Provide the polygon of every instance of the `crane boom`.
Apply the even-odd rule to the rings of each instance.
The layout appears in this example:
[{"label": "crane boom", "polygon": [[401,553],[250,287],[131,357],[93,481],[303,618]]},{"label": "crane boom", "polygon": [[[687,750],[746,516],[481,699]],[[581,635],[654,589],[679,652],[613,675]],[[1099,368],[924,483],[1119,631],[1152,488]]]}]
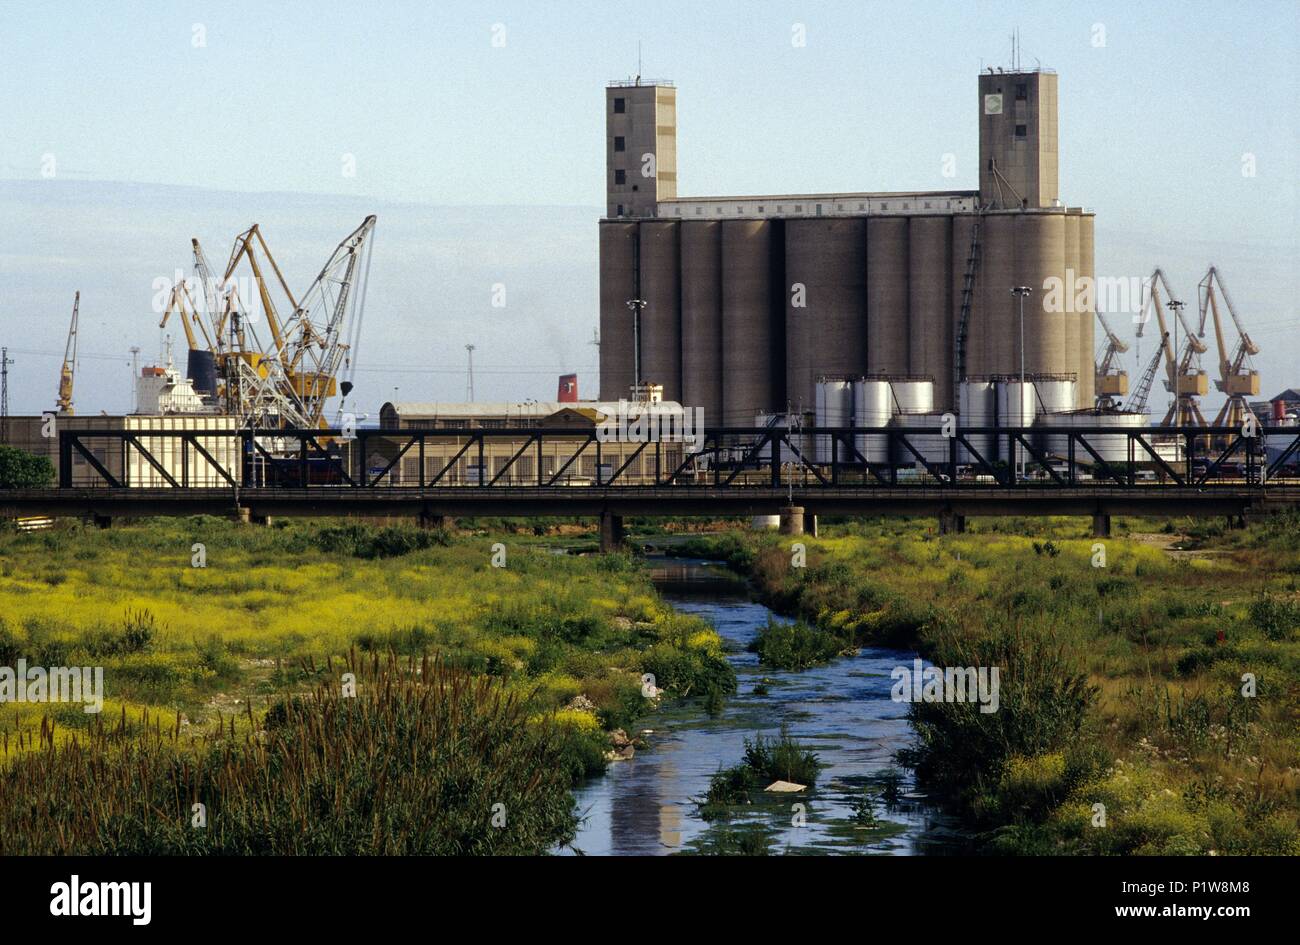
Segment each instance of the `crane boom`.
[{"label": "crane boom", "polygon": [[77,339],[79,316],[79,302],[80,294],[78,289],[74,296],[74,303],[68,335],[65,345],[65,354],[61,368],[57,403],[58,413],[70,416],[74,414],[73,397],[77,351]]}]

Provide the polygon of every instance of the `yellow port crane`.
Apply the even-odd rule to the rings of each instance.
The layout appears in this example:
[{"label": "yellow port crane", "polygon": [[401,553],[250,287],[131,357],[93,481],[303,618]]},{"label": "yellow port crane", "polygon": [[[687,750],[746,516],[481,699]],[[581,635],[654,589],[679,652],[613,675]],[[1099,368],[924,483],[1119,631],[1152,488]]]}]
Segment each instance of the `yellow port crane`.
[{"label": "yellow port crane", "polygon": [[1181,326],[1183,337],[1173,344],[1163,341],[1161,347],[1166,356],[1166,373],[1165,388],[1174,395],[1170,407],[1161,422],[1161,426],[1205,426],[1206,422],[1200,410],[1198,398],[1208,394],[1208,378],[1199,368],[1199,356],[1208,349],[1192,330],[1183,315],[1184,303],[1175,296],[1162,269],[1157,267],[1150,278],[1149,289],[1143,302],[1137,334],[1140,338],[1148,318],[1148,306],[1154,309],[1158,322],[1161,338],[1168,339],[1170,334],[1164,311],[1166,305],[1175,311],[1175,329]]},{"label": "yellow port crane", "polygon": [[61,368],[57,402],[57,412],[62,415],[74,416],[73,396],[77,351],[77,338],[79,315],[79,301],[80,295],[79,290],[75,294],[70,326],[65,347],[65,354]]},{"label": "yellow port crane", "polygon": [[[1260,394],[1260,377],[1250,361],[1250,357],[1259,353],[1260,349],[1245,330],[1230,297],[1220,274],[1212,264],[1199,285],[1200,303],[1200,334],[1204,334],[1207,315],[1212,316],[1219,358],[1219,378],[1215,383],[1216,389],[1228,396],[1213,422],[1215,426],[1240,426],[1251,412],[1247,398]],[[1237,332],[1238,340],[1231,354],[1226,343],[1218,301],[1221,294]]]},{"label": "yellow port crane", "polygon": [[1101,360],[1096,364],[1095,381],[1095,391],[1096,407],[1104,409],[1113,409],[1119,406],[1119,399],[1128,394],[1128,373],[1115,364],[1118,355],[1125,353],[1129,350],[1128,345],[1116,335],[1101,312],[1097,312],[1097,317],[1106,335],[1106,345]]}]

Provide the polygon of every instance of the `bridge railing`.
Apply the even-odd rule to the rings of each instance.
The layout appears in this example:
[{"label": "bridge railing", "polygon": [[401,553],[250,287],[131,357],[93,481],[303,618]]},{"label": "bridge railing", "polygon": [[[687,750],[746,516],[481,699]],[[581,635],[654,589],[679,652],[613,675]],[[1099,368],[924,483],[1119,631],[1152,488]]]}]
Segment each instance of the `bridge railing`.
[{"label": "bridge railing", "polygon": [[883,427],[728,427],[698,432],[692,439],[608,438],[595,428],[276,430],[141,430],[66,429],[59,432],[59,485],[64,488],[442,488],[669,487],[845,489],[924,485],[951,488],[1115,488],[1251,486],[1300,481],[1300,428],[1260,427],[1250,435],[1235,427],[1115,427],[1111,426],[949,427],[928,423]]}]

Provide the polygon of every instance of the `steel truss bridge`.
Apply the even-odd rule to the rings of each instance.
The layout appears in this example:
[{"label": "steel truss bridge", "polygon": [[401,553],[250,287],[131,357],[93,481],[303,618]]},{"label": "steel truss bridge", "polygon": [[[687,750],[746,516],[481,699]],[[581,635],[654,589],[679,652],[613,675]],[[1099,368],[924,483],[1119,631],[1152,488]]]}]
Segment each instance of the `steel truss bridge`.
[{"label": "steel truss bridge", "polygon": [[[816,514],[938,515],[943,530],[960,530],[969,515],[1092,515],[1097,534],[1107,533],[1111,514],[1225,515],[1236,518],[1300,505],[1300,428],[1261,426],[1249,437],[1239,427],[957,427],[949,437],[933,427],[903,426],[878,429],[839,427],[731,427],[702,431],[694,442],[655,440],[610,442],[591,427],[474,429],[100,430],[69,428],[58,432],[58,488],[0,491],[0,515],[92,516],[103,525],[120,516],[239,514],[261,522],[273,516],[413,516],[423,520],[476,515],[601,515],[602,536],[617,541],[623,515],[667,516],[780,514],[794,532]],[[892,457],[890,462],[870,462],[863,452]]]}]

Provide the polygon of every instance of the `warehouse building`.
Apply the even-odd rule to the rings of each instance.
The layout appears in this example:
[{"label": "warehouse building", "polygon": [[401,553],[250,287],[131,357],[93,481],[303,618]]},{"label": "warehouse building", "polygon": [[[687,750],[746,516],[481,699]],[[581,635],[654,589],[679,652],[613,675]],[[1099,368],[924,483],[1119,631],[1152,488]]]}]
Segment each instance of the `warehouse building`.
[{"label": "warehouse building", "polygon": [[[607,209],[600,223],[600,399],[624,398],[637,380],[663,385],[665,399],[703,408],[708,425],[749,426],[759,414],[813,411],[820,377],[864,376],[932,379],[934,410],[958,410],[961,384],[1014,375],[1022,369],[1016,285],[1033,288],[1024,305],[1023,367],[1027,374],[1071,380],[1072,407],[1093,407],[1095,299],[1090,292],[1062,300],[1044,290],[1054,276],[1066,287],[1094,277],[1093,214],[1061,203],[1058,182],[1058,76],[1042,71],[985,71],[978,80],[980,174],[978,191],[880,192],[685,198],[677,194],[676,89],[666,82],[614,82],[606,90]],[[1064,302],[1057,311],[1044,310],[1048,300]]]}]

